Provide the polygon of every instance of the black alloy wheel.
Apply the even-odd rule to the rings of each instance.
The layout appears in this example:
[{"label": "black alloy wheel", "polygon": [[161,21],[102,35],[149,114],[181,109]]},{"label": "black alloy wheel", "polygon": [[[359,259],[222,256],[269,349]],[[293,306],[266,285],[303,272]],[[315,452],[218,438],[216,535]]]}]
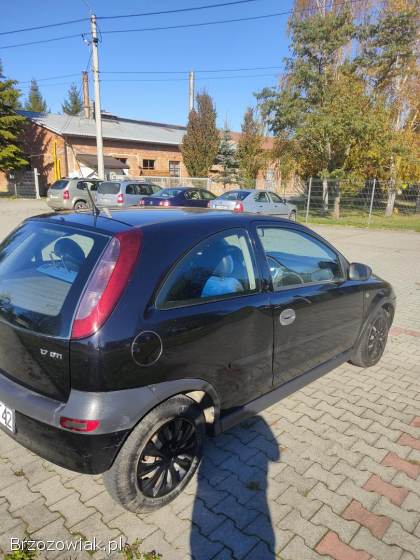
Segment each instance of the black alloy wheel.
[{"label": "black alloy wheel", "polygon": [[158,498],[170,493],[180,484],[190,471],[198,449],[198,439],[195,425],[186,418],[179,417],[168,422],[162,426],[155,432],[146,445],[139,459],[137,470],[137,477],[140,491],[146,496],[152,498]]},{"label": "black alloy wheel", "polygon": [[376,361],[382,354],[384,350],[386,343],[388,330],[388,326],[387,321],[385,316],[381,315],[376,318],[376,319],[372,324],[369,332],[367,346],[367,351],[369,356],[372,361]]}]

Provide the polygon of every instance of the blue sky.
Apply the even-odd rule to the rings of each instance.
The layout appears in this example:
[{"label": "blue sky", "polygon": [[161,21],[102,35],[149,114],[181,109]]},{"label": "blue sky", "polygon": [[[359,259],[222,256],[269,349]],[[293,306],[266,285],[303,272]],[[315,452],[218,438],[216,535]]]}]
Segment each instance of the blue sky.
[{"label": "blue sky", "polygon": [[[221,74],[197,73],[196,89],[206,88],[215,101],[220,127],[227,118],[230,128],[238,131],[246,107],[255,103],[254,92],[277,82],[284,58],[288,53],[287,15],[254,21],[161,31],[127,33],[104,35],[100,47],[100,67],[103,72],[101,88],[103,109],[126,117],[172,123],[186,124],[188,103],[188,83],[186,74],[165,75],[161,74],[129,75],[106,73],[116,71],[178,71],[278,66],[280,69],[228,72]],[[79,76],[44,81],[43,78],[79,73],[86,68],[89,57],[89,48],[80,37],[45,44],[5,49],[1,47],[6,45],[90,31],[87,22],[43,30],[0,36],[0,52],[5,75],[24,82],[35,76],[52,112],[61,112],[61,104],[72,81],[80,82]],[[97,16],[113,15],[189,7],[218,3],[223,0],[161,0],[137,2],[126,0],[75,0],[58,2],[51,0],[16,0],[3,5],[0,32],[89,16],[88,2]],[[184,13],[104,21],[100,22],[101,30],[162,26],[255,16],[289,10],[293,0],[257,0],[246,4]],[[20,88],[25,95],[30,85],[21,83]],[[219,79],[231,75],[243,77]],[[168,78],[177,78],[177,81],[162,81]],[[91,79],[91,97],[93,92]]]}]

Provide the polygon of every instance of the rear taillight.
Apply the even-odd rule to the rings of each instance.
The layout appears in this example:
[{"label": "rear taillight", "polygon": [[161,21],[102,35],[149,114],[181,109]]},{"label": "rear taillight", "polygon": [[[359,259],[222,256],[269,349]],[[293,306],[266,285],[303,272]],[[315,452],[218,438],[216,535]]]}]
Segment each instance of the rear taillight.
[{"label": "rear taillight", "polygon": [[159,202],[159,206],[168,207],[170,206],[170,202],[168,200],[164,200]]},{"label": "rear taillight", "polygon": [[97,429],[100,423],[100,420],[91,420],[77,419],[60,416],[60,427],[73,431],[80,432],[91,432]]},{"label": "rear taillight", "polygon": [[244,211],[244,207],[242,203],[237,201],[234,207],[234,212],[242,212]]},{"label": "rear taillight", "polygon": [[116,305],[132,274],[141,246],[141,233],[137,228],[126,232],[119,233],[112,238],[96,266],[92,275],[88,282],[78,306],[72,328],[72,339],[78,339],[89,336],[95,332],[104,324]]},{"label": "rear taillight", "polygon": [[124,195],[121,193],[119,193],[117,197],[117,203],[119,204],[123,204],[124,202]]},{"label": "rear taillight", "polygon": [[144,200],[142,199],[140,199],[138,205],[140,206],[144,206],[145,204]]},{"label": "rear taillight", "polygon": [[68,190],[64,190],[63,193],[63,199],[65,200],[69,200],[70,196],[69,192]]}]

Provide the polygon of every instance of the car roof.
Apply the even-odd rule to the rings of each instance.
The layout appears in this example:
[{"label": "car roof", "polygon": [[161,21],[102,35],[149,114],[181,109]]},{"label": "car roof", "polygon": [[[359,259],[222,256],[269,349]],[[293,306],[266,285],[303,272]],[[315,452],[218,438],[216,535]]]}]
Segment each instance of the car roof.
[{"label": "car roof", "polygon": [[235,213],[205,208],[184,207],[163,209],[156,207],[152,208],[112,209],[110,217],[103,213],[95,217],[90,211],[43,214],[29,218],[27,220],[46,220],[64,225],[72,225],[100,231],[111,234],[137,227],[146,227],[162,224],[191,223],[197,222],[208,225],[209,230],[215,230],[232,227],[245,227],[254,220],[276,222],[295,226],[295,222],[280,218],[249,213]]}]

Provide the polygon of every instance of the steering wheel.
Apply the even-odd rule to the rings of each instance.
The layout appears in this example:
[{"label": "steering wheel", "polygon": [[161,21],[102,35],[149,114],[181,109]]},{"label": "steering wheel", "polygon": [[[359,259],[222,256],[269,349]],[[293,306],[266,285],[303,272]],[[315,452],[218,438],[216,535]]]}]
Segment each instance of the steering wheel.
[{"label": "steering wheel", "polygon": [[[284,285],[288,285],[283,283],[285,277],[292,279],[294,280],[290,283],[296,283],[305,284],[304,280],[299,274],[295,272],[290,270],[277,259],[271,255],[267,255],[267,260],[270,265],[270,261],[274,262],[274,267],[270,266],[270,270],[271,275],[272,277],[273,285],[276,286],[279,284]],[[297,280],[297,282],[294,281]]]}]

